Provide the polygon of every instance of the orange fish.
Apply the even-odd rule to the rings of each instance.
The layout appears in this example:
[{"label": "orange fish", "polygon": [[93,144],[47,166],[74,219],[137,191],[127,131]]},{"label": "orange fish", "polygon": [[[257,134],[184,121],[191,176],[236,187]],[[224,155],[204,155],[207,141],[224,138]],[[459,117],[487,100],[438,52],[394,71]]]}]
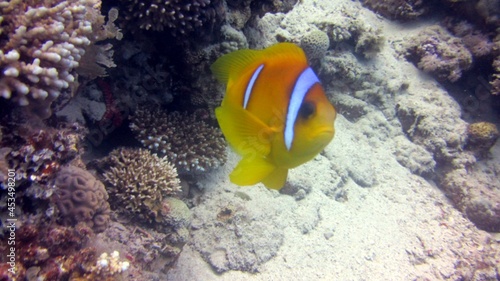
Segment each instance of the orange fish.
[{"label": "orange fish", "polygon": [[269,189],[281,189],[285,183],[289,169],[296,167],[314,158],[333,139],[336,111],[328,100],[317,76],[309,65],[302,49],[291,43],[279,43],[263,50],[240,50],[220,57],[211,67],[212,72],[223,83],[227,85],[227,91],[220,107],[216,108],[216,117],[223,133],[232,148],[243,157],[230,175],[230,181],[238,185],[252,185],[261,182]]}]

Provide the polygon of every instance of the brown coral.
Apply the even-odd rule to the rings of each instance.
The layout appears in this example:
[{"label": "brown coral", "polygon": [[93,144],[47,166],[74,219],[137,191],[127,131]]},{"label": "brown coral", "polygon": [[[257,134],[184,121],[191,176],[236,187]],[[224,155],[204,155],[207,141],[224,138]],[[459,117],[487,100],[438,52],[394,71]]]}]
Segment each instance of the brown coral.
[{"label": "brown coral", "polygon": [[401,20],[411,20],[416,18],[428,12],[429,9],[427,1],[423,0],[364,0],[363,4],[374,11],[377,12],[390,19]]},{"label": "brown coral", "polygon": [[152,223],[160,213],[162,208],[162,200],[179,192],[181,188],[176,169],[166,158],[160,158],[144,149],[119,148],[113,151],[103,161],[109,169],[105,169],[103,176],[108,184],[112,205],[116,208],[121,209],[125,209],[127,213],[137,216]]},{"label": "brown coral", "polygon": [[470,68],[472,63],[472,55],[459,38],[456,38],[440,26],[435,25],[426,28],[413,38],[406,43],[406,57],[417,65],[421,69],[426,72],[436,76],[440,80],[455,82],[462,76],[462,72]]},{"label": "brown coral", "polygon": [[91,227],[97,232],[103,231],[108,225],[110,218],[110,209],[108,201],[107,203],[108,195],[103,184],[87,171],[77,167],[69,166],[60,170],[54,182],[56,193],[52,198],[55,203],[64,223],[73,225],[79,222],[84,222]]},{"label": "brown coral", "polygon": [[226,145],[220,130],[209,125],[195,114],[189,115],[186,113],[175,112],[167,113],[157,109],[140,108],[134,114],[130,127],[135,134],[137,139],[148,149],[161,155],[167,155],[168,159],[176,166],[180,174],[195,172],[206,172],[218,167],[225,163],[226,159]]},{"label": "brown coral", "polygon": [[29,106],[30,110],[43,119],[51,115],[51,105],[62,93],[66,98],[71,96],[77,85],[77,77],[75,71],[86,51],[97,41],[110,38],[108,31],[101,29],[105,19],[100,13],[100,0],[79,1],[75,0],[54,0],[40,1],[32,0],[24,1],[18,0],[10,1],[0,0],[0,20],[2,37],[0,37],[0,96],[9,99],[22,106]]}]

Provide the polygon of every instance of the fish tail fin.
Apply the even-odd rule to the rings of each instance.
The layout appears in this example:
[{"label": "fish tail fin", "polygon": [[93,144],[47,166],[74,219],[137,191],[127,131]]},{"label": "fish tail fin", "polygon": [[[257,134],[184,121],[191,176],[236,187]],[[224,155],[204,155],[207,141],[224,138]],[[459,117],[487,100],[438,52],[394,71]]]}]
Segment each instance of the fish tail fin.
[{"label": "fish tail fin", "polygon": [[243,158],[234,169],[229,176],[232,183],[243,186],[256,184],[260,182],[265,178],[269,176],[274,171],[276,167],[270,162],[264,158],[256,155],[251,155],[253,156]]},{"label": "fish tail fin", "polygon": [[271,189],[280,190],[284,185],[286,181],[288,172],[288,169],[280,167],[276,167],[272,172],[272,173],[262,180],[263,184],[268,188]]}]

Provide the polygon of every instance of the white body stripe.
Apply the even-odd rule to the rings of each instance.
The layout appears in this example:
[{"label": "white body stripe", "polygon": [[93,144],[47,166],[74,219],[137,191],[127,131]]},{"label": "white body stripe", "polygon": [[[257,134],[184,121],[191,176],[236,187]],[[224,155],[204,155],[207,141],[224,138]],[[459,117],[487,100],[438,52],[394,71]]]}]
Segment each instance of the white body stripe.
[{"label": "white body stripe", "polygon": [[253,87],[258,77],[264,66],[264,64],[262,64],[254,71],[245,91],[244,101],[243,104],[243,108],[245,109],[247,108],[250,97],[251,96]]},{"label": "white body stripe", "polygon": [[290,151],[294,137],[294,126],[301,106],[305,96],[311,87],[315,84],[320,82],[318,78],[312,69],[309,67],[301,73],[296,82],[292,93],[290,97],[290,101],[288,107],[285,126],[284,133],[284,138],[286,147],[288,151]]}]

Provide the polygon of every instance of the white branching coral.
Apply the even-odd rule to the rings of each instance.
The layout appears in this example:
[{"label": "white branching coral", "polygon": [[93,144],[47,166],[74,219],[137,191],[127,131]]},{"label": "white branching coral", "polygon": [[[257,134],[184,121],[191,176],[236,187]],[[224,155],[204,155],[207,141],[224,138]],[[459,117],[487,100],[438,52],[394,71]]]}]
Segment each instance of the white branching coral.
[{"label": "white branching coral", "polygon": [[103,174],[105,181],[108,185],[108,191],[111,205],[117,208],[125,208],[125,212],[137,216],[148,221],[152,221],[157,217],[161,210],[162,206],[162,200],[167,197],[172,196],[180,192],[181,188],[176,169],[173,165],[169,163],[166,157],[160,158],[145,149],[120,148],[113,151],[110,154],[104,161],[104,166],[108,167]]},{"label": "white branching coral", "polygon": [[77,85],[75,69],[79,67],[79,63],[88,48],[98,41],[113,37],[104,26],[104,17],[100,12],[101,0],[48,0],[44,1],[30,0],[0,0],[0,97],[12,100],[22,106],[27,106],[39,116],[45,118],[51,115],[50,104],[60,95],[66,93],[71,94]]}]

